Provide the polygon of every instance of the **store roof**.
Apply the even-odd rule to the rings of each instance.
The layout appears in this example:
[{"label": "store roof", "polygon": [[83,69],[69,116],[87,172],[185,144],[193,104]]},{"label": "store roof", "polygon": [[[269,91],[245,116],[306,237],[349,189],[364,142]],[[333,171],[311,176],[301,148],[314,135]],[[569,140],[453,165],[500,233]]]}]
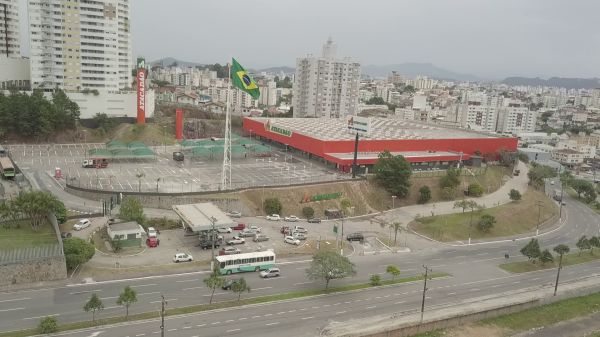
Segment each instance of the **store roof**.
[{"label": "store roof", "polygon": [[235,226],[234,222],[222,211],[212,203],[197,203],[195,204],[173,205],[173,209],[185,223],[189,227],[195,232],[209,230],[212,228],[211,218],[216,219],[215,224],[215,228],[225,228]]}]

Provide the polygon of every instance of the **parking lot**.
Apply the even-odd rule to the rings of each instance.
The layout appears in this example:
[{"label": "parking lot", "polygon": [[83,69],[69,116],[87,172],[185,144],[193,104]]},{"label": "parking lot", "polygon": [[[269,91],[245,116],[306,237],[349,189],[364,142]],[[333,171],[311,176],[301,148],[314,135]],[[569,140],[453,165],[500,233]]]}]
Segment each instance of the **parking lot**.
[{"label": "parking lot", "polygon": [[[82,167],[82,163],[90,149],[103,149],[106,145],[99,143],[78,144],[7,145],[14,162],[24,171],[39,170],[54,174],[56,168],[60,168],[64,177],[60,182],[88,188],[126,192],[131,191],[173,193],[178,193],[220,190],[222,163],[219,158],[211,159],[187,158],[182,162],[172,161],[172,152],[181,150],[179,146],[154,146],[150,147],[157,155],[152,159],[110,159],[108,167],[99,169]],[[340,178],[339,173],[328,170],[321,165],[274,150],[272,157],[258,158],[249,156],[245,158],[232,158],[232,188],[240,188],[335,180]]]}]

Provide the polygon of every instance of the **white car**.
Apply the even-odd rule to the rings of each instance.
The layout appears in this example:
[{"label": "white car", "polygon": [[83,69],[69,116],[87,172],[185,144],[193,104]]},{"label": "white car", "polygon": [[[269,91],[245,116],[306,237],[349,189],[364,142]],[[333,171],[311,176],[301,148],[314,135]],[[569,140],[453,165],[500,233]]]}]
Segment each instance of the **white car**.
[{"label": "white car", "polygon": [[301,241],[291,236],[287,236],[284,238],[284,242],[290,244],[296,245],[300,245]]},{"label": "white car", "polygon": [[232,239],[227,241],[227,244],[230,245],[243,244],[245,243],[245,239],[240,237],[233,237]]},{"label": "white car", "polygon": [[148,230],[148,237],[150,237],[148,238],[157,237],[157,230],[153,227],[148,227],[147,232]]},{"label": "white car", "polygon": [[276,221],[280,221],[281,219],[280,215],[278,214],[270,214],[272,215],[267,215],[266,218],[267,220]]},{"label": "white car", "polygon": [[286,216],[284,220],[290,222],[298,222],[300,219],[298,217],[294,215],[291,215],[287,217]]},{"label": "white car", "polygon": [[280,276],[280,272],[279,268],[271,268],[260,272],[260,277],[265,278],[276,277]]},{"label": "white car", "polygon": [[183,253],[176,253],[173,258],[173,260],[175,263],[182,262],[189,262],[193,261],[193,257],[189,254]]},{"label": "white car", "polygon": [[242,216],[241,212],[235,211],[229,211],[231,212],[227,212],[226,215],[232,218],[241,218]]},{"label": "white car", "polygon": [[248,230],[253,231],[257,233],[261,233],[262,228],[255,225],[253,225],[248,228],[250,229]]},{"label": "white car", "polygon": [[228,227],[226,228],[217,228],[217,232],[220,233],[231,233],[232,231],[232,229]]},{"label": "white car", "polygon": [[92,224],[91,223],[89,219],[81,219],[80,221],[73,226],[73,229],[78,231],[88,227]]},{"label": "white car", "polygon": [[295,232],[299,233],[303,233],[305,234],[309,231],[305,228],[300,226],[295,226],[292,231]]}]

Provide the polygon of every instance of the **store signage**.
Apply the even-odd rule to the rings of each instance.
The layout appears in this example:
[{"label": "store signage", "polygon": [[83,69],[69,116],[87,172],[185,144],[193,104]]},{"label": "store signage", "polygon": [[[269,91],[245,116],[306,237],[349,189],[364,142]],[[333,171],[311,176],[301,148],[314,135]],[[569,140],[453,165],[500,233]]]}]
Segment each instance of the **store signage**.
[{"label": "store signage", "polygon": [[291,137],[293,133],[292,131],[279,127],[272,125],[270,120],[268,120],[265,124],[265,130],[282,135],[287,137]]},{"label": "store signage", "polygon": [[145,60],[142,58],[138,58],[137,63],[137,124],[145,124],[145,112],[146,108],[145,104],[146,100],[145,96],[146,78]]},{"label": "store signage", "polygon": [[371,119],[369,118],[357,116],[348,116],[347,121],[347,126],[348,130],[355,131],[359,132],[364,134],[369,132],[370,130]]},{"label": "store signage", "polygon": [[321,194],[309,196],[310,195],[306,194],[305,195],[300,202],[301,203],[305,203],[321,201],[328,200],[337,199],[341,197],[342,196],[342,192],[335,192],[337,193]]}]

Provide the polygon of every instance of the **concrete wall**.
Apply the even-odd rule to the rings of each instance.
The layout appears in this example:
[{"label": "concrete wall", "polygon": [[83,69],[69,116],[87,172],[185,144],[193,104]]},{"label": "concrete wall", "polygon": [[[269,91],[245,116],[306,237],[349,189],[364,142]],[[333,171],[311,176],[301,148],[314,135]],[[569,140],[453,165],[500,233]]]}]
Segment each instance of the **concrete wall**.
[{"label": "concrete wall", "polygon": [[0,90],[6,90],[12,87],[16,87],[20,89],[30,88],[30,64],[29,59],[21,58],[8,58],[4,56],[0,56]]},{"label": "concrete wall", "polygon": [[56,256],[58,257],[39,258],[32,261],[26,261],[11,263],[4,263],[0,264],[0,287],[9,285],[27,283],[65,279],[67,276],[66,264],[64,256]]}]

